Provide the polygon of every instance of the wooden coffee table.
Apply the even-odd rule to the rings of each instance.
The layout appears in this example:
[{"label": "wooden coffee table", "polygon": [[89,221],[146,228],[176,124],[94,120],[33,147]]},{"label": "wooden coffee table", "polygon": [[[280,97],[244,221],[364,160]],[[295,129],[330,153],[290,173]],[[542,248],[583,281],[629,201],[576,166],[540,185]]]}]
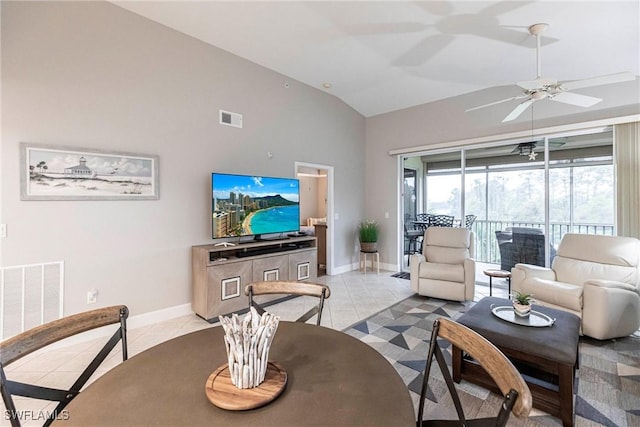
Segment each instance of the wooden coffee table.
[{"label": "wooden coffee table", "polygon": [[[576,315],[563,311],[535,305],[533,310],[543,313],[555,320],[554,325],[547,327],[531,327],[514,324],[498,318],[491,311],[492,307],[512,305],[509,300],[495,297],[488,297],[481,300],[460,317],[457,321],[477,332],[498,347],[516,366],[529,386],[533,397],[533,406],[561,419],[564,426],[574,426],[573,389],[576,369],[578,365],[578,348],[580,320]],[[491,377],[475,362],[462,354],[460,349],[453,347],[453,378],[455,382],[466,380],[499,392]]]}]

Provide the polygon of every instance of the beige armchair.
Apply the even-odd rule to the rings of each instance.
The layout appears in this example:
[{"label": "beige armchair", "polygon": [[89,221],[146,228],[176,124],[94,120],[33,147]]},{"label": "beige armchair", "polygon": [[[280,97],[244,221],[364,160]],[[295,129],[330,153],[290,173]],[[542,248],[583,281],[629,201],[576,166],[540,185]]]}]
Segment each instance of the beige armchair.
[{"label": "beige armchair", "polygon": [[582,334],[598,339],[605,339],[626,336],[640,328],[640,296],[639,292],[640,278],[639,266],[640,262],[640,240],[634,238],[579,234],[566,234],[560,243],[551,269],[523,264],[516,264],[512,271],[512,290],[532,294],[539,304],[569,311],[581,317]]},{"label": "beige armchair", "polygon": [[411,255],[410,266],[411,271],[410,280],[412,290],[418,294],[442,299],[459,301],[472,300],[474,296],[475,284],[475,234],[466,228],[436,227],[428,227],[425,232],[422,250],[422,254]]}]

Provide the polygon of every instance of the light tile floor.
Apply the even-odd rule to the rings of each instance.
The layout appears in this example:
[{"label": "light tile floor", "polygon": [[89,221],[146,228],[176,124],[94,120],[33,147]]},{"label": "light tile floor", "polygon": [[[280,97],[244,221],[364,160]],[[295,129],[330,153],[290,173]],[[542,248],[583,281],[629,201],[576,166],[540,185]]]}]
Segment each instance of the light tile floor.
[{"label": "light tile floor", "polygon": [[[378,275],[369,270],[366,274],[356,271],[334,276],[321,276],[317,282],[328,284],[332,294],[325,304],[322,319],[323,326],[341,330],[384,309],[412,295],[409,280],[391,277],[394,272],[382,272]],[[12,380],[30,382],[51,387],[63,387],[73,383],[80,373],[102,346],[107,339],[95,339],[67,346],[57,346],[53,349],[44,349],[23,358],[7,367],[7,376]],[[193,314],[179,317],[156,324],[127,330],[129,358],[153,346],[175,337],[198,330],[214,326]],[[318,301],[311,297],[299,297],[268,307],[269,311],[280,316],[284,320],[294,320]],[[23,426],[40,425],[44,422],[40,419],[30,420],[26,418],[37,418],[43,413],[50,412],[55,408],[55,404],[36,400],[17,397],[15,401],[18,410],[26,411],[26,415],[23,419]],[[121,347],[117,346],[89,381],[91,382],[121,362]],[[506,297],[507,293],[506,281],[494,278],[493,295]],[[476,301],[489,293],[488,285],[476,286]],[[10,425],[6,418],[4,405],[0,403],[2,412],[0,426]],[[481,271],[488,266],[478,265],[478,281],[487,282]]]}]

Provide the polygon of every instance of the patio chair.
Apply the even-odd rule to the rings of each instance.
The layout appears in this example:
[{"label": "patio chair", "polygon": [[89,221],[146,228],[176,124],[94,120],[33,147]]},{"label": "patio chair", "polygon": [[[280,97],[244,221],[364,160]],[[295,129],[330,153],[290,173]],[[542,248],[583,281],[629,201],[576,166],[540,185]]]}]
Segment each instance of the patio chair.
[{"label": "patio chair", "polygon": [[[476,332],[450,319],[439,318],[434,323],[424,374],[416,426],[505,426],[511,413],[521,418],[528,417],[532,406],[532,395],[525,381],[513,365],[500,350]],[[503,398],[497,416],[490,418],[466,419],[463,407],[441,348],[442,344],[438,343],[438,337],[459,348],[475,360],[492,378],[499,389]],[[429,375],[435,357],[453,401],[459,420],[423,420],[425,399],[427,399],[428,381],[437,377]]]},{"label": "patio chair", "polygon": [[263,314],[265,311],[259,303],[254,298],[254,296],[265,295],[286,294],[290,296],[310,296],[319,298],[318,305],[313,307],[302,315],[295,321],[304,323],[317,314],[317,319],[316,323],[319,327],[321,323],[321,318],[325,299],[330,297],[330,290],[328,286],[320,284],[304,282],[270,281],[262,281],[249,284],[245,288],[245,293],[249,298],[249,307],[253,306],[257,310],[259,314]]},{"label": "patio chair", "polygon": [[[128,308],[123,305],[118,305],[94,310],[73,315],[56,320],[28,330],[10,338],[0,343],[0,392],[6,408],[6,414],[13,427],[21,426],[20,415],[21,411],[17,411],[13,398],[14,395],[36,399],[60,402],[45,421],[43,426],[49,426],[62,412],[69,402],[79,394],[82,388],[117,344],[122,340],[122,361],[127,360],[126,320],[129,313]],[[4,368],[10,364],[35,351],[64,339],[87,331],[119,322],[119,327],[70,388],[66,390],[46,387],[14,381],[7,379]]]},{"label": "patio chair", "polygon": [[[424,236],[424,230],[415,228],[411,229],[408,228],[405,221],[404,226],[404,236],[407,243],[405,249],[404,254],[409,256],[419,251],[419,239]],[[407,260],[407,265],[409,265],[409,257]]]},{"label": "patio chair", "polygon": [[476,215],[466,215],[465,218],[464,227],[470,230],[471,230],[472,226],[475,221],[477,217]]},{"label": "patio chair", "polygon": [[430,226],[443,227],[452,227],[453,225],[454,220],[454,216],[446,215],[433,215],[430,219]]},{"label": "patio chair", "polygon": [[[518,263],[523,263],[545,267],[545,237],[542,230],[537,228],[518,227],[514,227],[509,231],[496,231],[496,238],[498,241],[501,258],[501,270],[510,271]],[[550,258],[550,262],[552,262],[556,254],[555,248],[549,244]]]},{"label": "patio chair", "polygon": [[426,213],[421,213],[416,215],[416,221],[415,226],[423,231],[431,225],[431,219],[432,219],[434,215]]}]

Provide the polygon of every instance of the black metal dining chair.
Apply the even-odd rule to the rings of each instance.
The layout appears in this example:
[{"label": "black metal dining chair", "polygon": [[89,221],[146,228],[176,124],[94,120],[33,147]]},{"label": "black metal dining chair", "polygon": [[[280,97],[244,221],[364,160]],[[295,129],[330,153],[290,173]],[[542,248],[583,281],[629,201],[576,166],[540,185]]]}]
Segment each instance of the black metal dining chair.
[{"label": "black metal dining chair", "polygon": [[472,226],[478,216],[474,215],[470,214],[471,215],[465,215],[464,227],[470,230],[471,230]]},{"label": "black metal dining chair", "polygon": [[429,224],[430,226],[445,227],[452,227],[453,225],[454,220],[454,216],[446,215],[433,215],[430,219]]},{"label": "black metal dining chair", "polygon": [[415,224],[417,228],[422,229],[422,232],[423,231],[431,225],[431,220],[434,215],[432,214],[425,213],[421,213],[416,215],[416,220],[417,222]]},{"label": "black metal dining chair", "polygon": [[[118,343],[122,340],[122,360],[126,361],[128,357],[126,333],[126,322],[129,312],[125,305],[119,305],[89,311],[65,317],[33,328],[0,342],[0,393],[5,404],[6,412],[5,416],[10,420],[12,427],[17,427],[21,426],[20,417],[21,411],[17,410],[12,396],[19,396],[49,401],[60,402],[42,425],[49,426],[59,416],[70,401],[78,395],[85,384]],[[60,389],[41,386],[8,380],[5,371],[5,367],[27,355],[42,348],[64,339],[87,331],[119,322],[119,327],[69,389]]]},{"label": "black metal dining chair", "polygon": [[419,228],[408,228],[406,221],[404,224],[404,236],[407,244],[405,248],[404,254],[409,256],[407,260],[407,265],[409,265],[410,255],[415,253],[420,252],[420,241],[424,234],[424,230]]},{"label": "black metal dining chair", "polygon": [[273,295],[306,296],[317,297],[319,300],[318,305],[313,307],[302,315],[295,321],[304,323],[317,314],[317,319],[316,323],[319,327],[321,323],[321,318],[325,299],[329,298],[330,294],[330,289],[327,285],[305,282],[269,281],[262,281],[249,284],[245,288],[245,293],[249,298],[249,307],[254,307],[259,314],[263,314],[265,310],[253,297],[263,295]]},{"label": "black metal dining chair", "polygon": [[[511,413],[521,418],[528,417],[532,406],[532,396],[528,386],[521,375],[503,353],[485,338],[469,328],[447,318],[439,318],[434,322],[421,391],[416,426],[420,427],[425,426],[505,426]],[[464,410],[441,348],[447,347],[442,343],[438,343],[439,338],[457,347],[478,363],[492,378],[499,389],[503,398],[498,413],[495,417],[471,419],[466,419]],[[430,375],[434,357],[436,360],[454,404],[459,420],[423,420],[425,400],[430,378],[436,378]]]}]

